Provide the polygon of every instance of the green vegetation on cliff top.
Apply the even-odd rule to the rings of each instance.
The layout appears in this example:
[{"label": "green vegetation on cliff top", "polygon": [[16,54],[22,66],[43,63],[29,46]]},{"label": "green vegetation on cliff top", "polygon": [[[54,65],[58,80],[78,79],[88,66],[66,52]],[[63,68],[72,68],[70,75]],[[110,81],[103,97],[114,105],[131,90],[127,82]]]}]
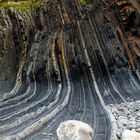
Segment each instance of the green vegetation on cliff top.
[{"label": "green vegetation on cliff top", "polygon": [[37,7],[41,5],[39,4],[41,4],[48,1],[49,0],[43,0],[36,2],[36,0],[23,0],[25,1],[20,1],[16,2],[12,1],[2,2],[0,3],[0,7],[5,8],[10,8],[8,7],[15,9],[17,11],[23,12],[27,12],[32,9],[34,8],[38,8]]},{"label": "green vegetation on cliff top", "polygon": [[[0,8],[10,8],[8,7],[15,9],[17,11],[23,12],[27,12],[32,9],[35,8],[39,7],[42,3],[49,1],[47,0],[0,0]],[[86,0],[79,0],[81,4],[86,4],[87,3]]]},{"label": "green vegetation on cliff top", "polygon": [[82,4],[86,4],[86,0],[80,0],[81,5]]}]

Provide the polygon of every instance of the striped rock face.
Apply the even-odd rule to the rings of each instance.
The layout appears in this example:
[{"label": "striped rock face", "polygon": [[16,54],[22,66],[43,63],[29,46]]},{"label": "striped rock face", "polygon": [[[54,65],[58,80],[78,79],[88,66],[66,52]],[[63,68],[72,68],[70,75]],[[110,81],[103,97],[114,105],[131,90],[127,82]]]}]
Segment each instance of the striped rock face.
[{"label": "striped rock face", "polygon": [[134,131],[127,130],[123,132],[122,136],[122,140],[140,140],[140,133],[138,133]]},{"label": "striped rock face", "polygon": [[70,121],[62,122],[57,130],[57,132],[58,140],[92,140],[94,135],[93,130],[88,124],[78,121],[74,120],[68,120]]}]

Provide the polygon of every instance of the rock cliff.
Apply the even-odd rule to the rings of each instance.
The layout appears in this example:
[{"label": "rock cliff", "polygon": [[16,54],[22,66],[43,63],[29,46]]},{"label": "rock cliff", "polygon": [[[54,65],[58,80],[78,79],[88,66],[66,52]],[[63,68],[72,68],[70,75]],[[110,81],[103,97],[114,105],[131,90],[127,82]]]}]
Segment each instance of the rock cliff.
[{"label": "rock cliff", "polygon": [[0,13],[0,139],[4,140],[19,139],[41,140],[42,139],[56,139],[56,130],[58,126],[62,121],[71,120],[79,120],[89,124],[94,130],[95,136],[95,140],[114,140],[114,130],[112,116],[106,105],[113,104],[114,105],[132,101],[140,100],[140,53],[139,30],[139,12],[135,4],[130,1],[94,0],[96,1],[88,0],[83,2],[78,0],[49,0],[48,2],[25,13],[17,11],[13,8],[1,8]]}]

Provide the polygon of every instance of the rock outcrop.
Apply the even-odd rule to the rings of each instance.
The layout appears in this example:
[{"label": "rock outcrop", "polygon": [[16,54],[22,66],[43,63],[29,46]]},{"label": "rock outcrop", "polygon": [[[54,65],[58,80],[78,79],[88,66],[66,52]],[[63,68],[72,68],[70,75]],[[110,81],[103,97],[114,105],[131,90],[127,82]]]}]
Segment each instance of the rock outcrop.
[{"label": "rock outcrop", "polygon": [[[43,7],[38,8],[40,9],[34,9],[34,10],[27,13],[18,12],[11,8],[4,8],[0,10],[0,88],[2,89],[0,92],[7,92],[14,86],[15,82],[18,77],[16,78],[19,68],[22,62],[25,61],[27,54],[34,40],[35,35],[38,31],[43,29],[44,25],[43,8]],[[26,68],[24,68],[24,71],[26,71]],[[3,88],[6,86],[8,88]]]},{"label": "rock outcrop", "polygon": [[[134,101],[140,99],[140,75],[139,71],[140,63],[139,42],[134,44],[124,27],[118,7],[118,5],[110,0],[98,1],[89,0],[83,4],[78,0],[49,0],[47,3],[26,13],[17,12],[11,8],[5,8],[0,11],[0,77],[1,81],[0,90],[0,138],[7,139],[49,139],[56,139],[56,129],[60,123],[66,120],[75,119],[88,123],[93,128],[95,128],[95,139],[108,140],[112,138],[113,127],[110,120],[110,117],[116,129],[116,127],[114,119],[110,112],[106,109],[106,105],[111,104],[119,104],[126,102]],[[120,117],[122,124],[127,125],[126,117]],[[131,120],[128,128],[135,127],[134,121]],[[91,136],[82,131],[78,134],[86,137]],[[119,108],[123,111],[125,109]]]}]

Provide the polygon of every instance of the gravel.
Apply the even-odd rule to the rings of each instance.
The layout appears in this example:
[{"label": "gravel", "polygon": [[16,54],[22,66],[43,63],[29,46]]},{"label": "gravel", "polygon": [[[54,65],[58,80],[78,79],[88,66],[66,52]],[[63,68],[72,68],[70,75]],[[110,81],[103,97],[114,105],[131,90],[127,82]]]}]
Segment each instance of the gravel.
[{"label": "gravel", "polygon": [[135,131],[139,133],[140,133],[140,101],[138,100],[139,101],[131,102],[127,102],[116,105],[108,105],[109,110],[111,110],[111,111],[114,116],[116,120],[117,128],[116,132],[117,138],[118,140],[122,138],[123,131],[124,133],[126,130]]}]

